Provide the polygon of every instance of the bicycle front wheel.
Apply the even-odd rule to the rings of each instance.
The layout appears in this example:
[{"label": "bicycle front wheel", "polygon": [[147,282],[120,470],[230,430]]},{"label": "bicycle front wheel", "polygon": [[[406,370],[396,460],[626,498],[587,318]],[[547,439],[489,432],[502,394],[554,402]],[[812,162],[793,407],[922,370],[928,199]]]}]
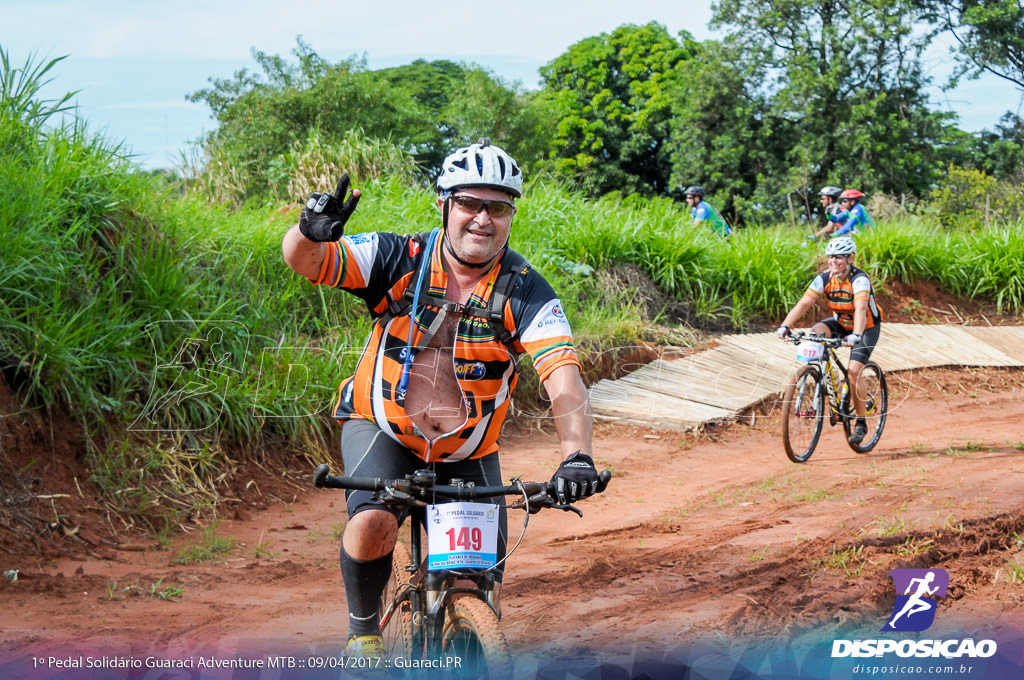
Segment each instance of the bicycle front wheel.
[{"label": "bicycle front wheel", "polygon": [[453,668],[459,678],[487,678],[504,680],[511,677],[512,663],[508,644],[500,628],[498,618],[486,603],[472,597],[463,597],[454,601],[448,608],[442,638],[442,656],[459,658],[459,668]]},{"label": "bicycle front wheel", "polygon": [[797,370],[786,389],[782,406],[783,410],[782,427],[784,447],[787,455],[793,462],[800,463],[806,462],[814,451],[823,429],[824,401],[820,370],[817,365],[809,364]]},{"label": "bicycle front wheel", "polygon": [[865,401],[865,420],[867,427],[867,434],[859,444],[850,443],[849,439],[857,420],[850,397],[851,387],[846,390],[847,395],[842,406],[844,430],[850,447],[857,453],[867,453],[876,446],[883,432],[887,416],[888,399],[886,379],[882,370],[876,363],[870,361],[865,364],[860,377],[860,392]]},{"label": "bicycle front wheel", "polygon": [[379,609],[381,616],[381,628],[388,657],[422,658],[422,648],[418,654],[414,652],[414,636],[411,604],[405,584],[409,583],[414,574],[407,570],[411,563],[411,558],[407,547],[401,543],[397,543],[393,555],[392,572],[382,595]]}]

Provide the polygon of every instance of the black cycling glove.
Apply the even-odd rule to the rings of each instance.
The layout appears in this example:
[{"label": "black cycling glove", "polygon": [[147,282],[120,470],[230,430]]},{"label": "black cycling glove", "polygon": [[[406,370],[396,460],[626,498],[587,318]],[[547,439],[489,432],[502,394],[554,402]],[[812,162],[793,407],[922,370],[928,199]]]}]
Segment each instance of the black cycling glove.
[{"label": "black cycling glove", "polygon": [[300,233],[308,239],[319,242],[338,241],[343,234],[345,224],[355,209],[360,197],[356,190],[345,200],[345,196],[348,192],[350,180],[347,173],[341,175],[334,194],[312,193],[302,211],[299,222]]},{"label": "black cycling glove", "polygon": [[555,486],[556,497],[559,503],[564,505],[589,496],[596,493],[598,485],[598,474],[591,457],[577,450],[564,460],[553,475],[551,481]]}]

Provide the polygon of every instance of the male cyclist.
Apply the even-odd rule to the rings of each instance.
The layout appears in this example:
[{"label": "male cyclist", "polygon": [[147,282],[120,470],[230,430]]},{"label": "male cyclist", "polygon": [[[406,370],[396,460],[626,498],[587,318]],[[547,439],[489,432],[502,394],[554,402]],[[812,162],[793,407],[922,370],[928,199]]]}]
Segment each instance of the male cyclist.
[{"label": "male cyclist", "polygon": [[842,205],[839,199],[843,190],[837,186],[827,185],[820,190],[819,195],[821,206],[827,219],[826,224],[814,234],[807,237],[807,241],[815,241],[819,238],[830,234],[840,225],[846,222],[849,217],[849,213]]},{"label": "male cyclist", "polygon": [[[375,322],[353,376],[342,382],[333,415],[342,423],[341,453],[347,476],[394,478],[429,466],[442,484],[456,477],[480,485],[501,485],[498,439],[515,385],[518,354],[529,354],[549,397],[563,459],[553,476],[562,503],[594,494],[598,478],[591,456],[592,423],[569,324],[553,288],[507,245],[518,198],[522,195],[523,178],[517,163],[502,149],[483,139],[446,157],[437,184],[442,227],[409,237],[385,232],[343,235],[343,227],[360,198],[357,189],[346,199],[350,179],[343,174],[334,194],[312,194],[297,223],[285,234],[282,247],[286,264],[315,284],[340,288],[364,300]],[[349,611],[348,656],[383,656],[377,604],[389,578],[396,536],[406,513],[388,508],[364,491],[347,491],[348,521],[341,541],[340,564]],[[506,517],[501,510],[497,559],[505,556]]]},{"label": "male cyclist", "polygon": [[696,226],[706,220],[714,231],[724,237],[729,237],[733,231],[713,206],[703,200],[705,193],[702,186],[689,186],[684,193],[685,199],[691,207],[692,226]]},{"label": "male cyclist", "polygon": [[865,194],[855,189],[846,189],[840,196],[840,205],[849,213],[846,219],[835,231],[834,236],[848,235],[852,236],[861,230],[868,229],[874,227],[874,222],[861,202]]},{"label": "male cyclist", "polygon": [[829,267],[814,278],[802,297],[787,315],[776,332],[780,339],[786,339],[791,333],[790,326],[800,319],[818,300],[825,299],[834,315],[813,325],[810,330],[816,334],[843,339],[844,344],[852,348],[848,370],[854,408],[858,419],[849,437],[850,444],[859,444],[867,434],[866,407],[860,388],[860,376],[879,339],[882,319],[882,312],[875,300],[871,283],[867,274],[851,264],[857,249],[855,242],[849,236],[840,236],[829,241],[825,250]]}]

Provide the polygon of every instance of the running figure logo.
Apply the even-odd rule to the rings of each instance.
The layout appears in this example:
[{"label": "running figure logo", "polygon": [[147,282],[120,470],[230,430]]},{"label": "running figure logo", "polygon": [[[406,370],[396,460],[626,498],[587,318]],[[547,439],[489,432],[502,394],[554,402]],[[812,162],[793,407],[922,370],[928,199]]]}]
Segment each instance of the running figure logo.
[{"label": "running figure logo", "polygon": [[943,569],[897,569],[890,571],[897,593],[892,615],[881,631],[917,632],[925,630],[933,623],[937,604],[937,599],[946,595],[949,579],[948,573]]}]

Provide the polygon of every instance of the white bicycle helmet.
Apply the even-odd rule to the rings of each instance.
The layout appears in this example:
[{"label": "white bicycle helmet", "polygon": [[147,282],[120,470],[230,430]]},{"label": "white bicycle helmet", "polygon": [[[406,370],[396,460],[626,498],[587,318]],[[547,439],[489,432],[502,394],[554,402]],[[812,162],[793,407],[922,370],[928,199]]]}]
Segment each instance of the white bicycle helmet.
[{"label": "white bicycle helmet", "polygon": [[510,193],[517,197],[521,197],[523,184],[522,174],[516,162],[501,148],[492,144],[488,138],[481,138],[477,143],[458,149],[447,157],[442,164],[442,169],[437,181],[438,191],[447,192],[458,188],[479,187],[489,187]]},{"label": "white bicycle helmet", "polygon": [[828,196],[834,198],[839,198],[843,190],[839,187],[831,185],[827,185],[820,190],[819,195],[822,196]]},{"label": "white bicycle helmet", "polygon": [[825,249],[825,255],[828,256],[836,255],[847,256],[855,254],[857,250],[856,244],[852,238],[845,236],[840,236],[829,241]]}]

